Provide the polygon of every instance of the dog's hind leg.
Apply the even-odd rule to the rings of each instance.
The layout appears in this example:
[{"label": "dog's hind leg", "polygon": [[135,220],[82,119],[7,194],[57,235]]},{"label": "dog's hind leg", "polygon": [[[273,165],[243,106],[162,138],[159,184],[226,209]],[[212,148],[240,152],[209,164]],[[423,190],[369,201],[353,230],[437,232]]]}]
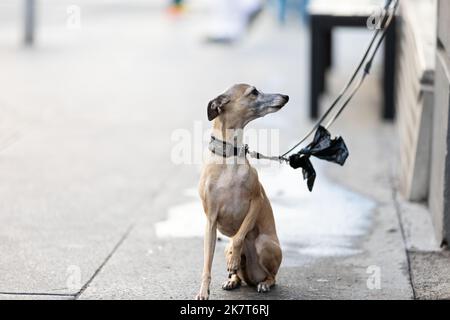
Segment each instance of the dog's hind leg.
[{"label": "dog's hind leg", "polygon": [[260,267],[264,270],[266,274],[265,278],[258,282],[257,287],[257,291],[264,293],[269,292],[271,288],[275,285],[275,278],[281,263],[282,258],[282,254],[280,246],[277,238],[263,234],[262,234],[257,237],[255,242],[256,250],[258,257],[258,262]]}]

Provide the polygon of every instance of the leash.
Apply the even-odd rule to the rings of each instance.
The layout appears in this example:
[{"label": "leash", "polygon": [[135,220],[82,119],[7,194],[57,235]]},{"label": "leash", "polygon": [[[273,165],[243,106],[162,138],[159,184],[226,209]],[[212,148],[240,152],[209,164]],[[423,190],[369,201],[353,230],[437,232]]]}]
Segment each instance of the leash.
[{"label": "leash", "polygon": [[[377,28],[364,55],[359,64],[346,85],[331,105],[307,134],[296,144],[286,152],[279,156],[267,156],[255,151],[251,151],[247,145],[246,148],[246,152],[251,158],[268,160],[289,163],[290,161],[288,155],[296,149],[302,144],[315,132],[320,128],[322,124],[344,97],[356,79],[364,65],[363,74],[353,90],[345,101],[336,113],[324,127],[326,129],[330,128],[332,124],[336,121],[360,89],[366,78],[370,73],[376,55],[382,43],[386,36],[389,27],[396,13],[400,0],[396,0],[392,7],[393,0],[387,0],[385,4],[381,24],[380,23],[381,28]],[[375,49],[371,52],[375,44],[376,43]],[[366,59],[370,56],[369,60]],[[376,41],[378,37],[378,43]]]}]

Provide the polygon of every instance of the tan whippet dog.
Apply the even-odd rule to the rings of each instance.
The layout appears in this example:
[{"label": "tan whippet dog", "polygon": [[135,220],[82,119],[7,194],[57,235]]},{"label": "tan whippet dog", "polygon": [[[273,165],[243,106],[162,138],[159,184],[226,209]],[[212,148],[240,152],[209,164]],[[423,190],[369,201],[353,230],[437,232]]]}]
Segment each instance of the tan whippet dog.
[{"label": "tan whippet dog", "polygon": [[203,168],[199,185],[199,192],[207,219],[204,243],[204,263],[201,287],[196,299],[204,300],[209,298],[209,288],[211,280],[211,270],[216,241],[217,229],[231,239],[225,251],[229,279],[221,286],[225,290],[231,290],[240,286],[242,279],[248,284],[257,287],[258,292],[268,292],[275,283],[275,278],[282,260],[282,254],[276,231],[272,208],[263,188],[259,181],[257,172],[248,162],[243,144],[242,130],[250,121],[278,111],[288,102],[289,96],[278,94],[266,94],[258,91],[254,86],[239,84],[232,87],[209,103],[207,111],[209,120],[213,122],[212,140],[209,146],[210,151]]}]

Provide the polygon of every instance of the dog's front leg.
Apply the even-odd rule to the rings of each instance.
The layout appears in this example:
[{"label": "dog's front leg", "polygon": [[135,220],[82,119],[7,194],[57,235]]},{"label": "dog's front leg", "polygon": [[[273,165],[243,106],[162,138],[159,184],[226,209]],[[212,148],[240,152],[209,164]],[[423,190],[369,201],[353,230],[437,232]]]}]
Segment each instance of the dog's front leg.
[{"label": "dog's front leg", "polygon": [[205,232],[204,245],[204,265],[203,269],[202,280],[200,290],[196,297],[197,300],[207,300],[209,297],[209,290],[211,279],[211,271],[216,242],[217,224],[215,219],[208,218]]},{"label": "dog's front leg", "polygon": [[231,244],[231,255],[227,263],[227,270],[230,275],[236,274],[240,266],[242,250],[245,239],[247,235],[254,227],[259,213],[261,209],[261,203],[260,199],[256,199],[251,201],[250,207],[248,212],[241,225],[238,231],[232,239]]}]

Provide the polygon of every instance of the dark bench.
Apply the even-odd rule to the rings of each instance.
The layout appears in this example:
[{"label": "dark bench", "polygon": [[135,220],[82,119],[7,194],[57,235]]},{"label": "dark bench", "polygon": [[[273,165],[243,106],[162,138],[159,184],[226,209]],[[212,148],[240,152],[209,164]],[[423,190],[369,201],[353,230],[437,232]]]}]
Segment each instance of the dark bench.
[{"label": "dark bench", "polygon": [[[320,95],[325,91],[325,76],[326,72],[332,65],[332,48],[333,44],[332,33],[333,28],[338,27],[362,27],[367,28],[367,20],[374,11],[375,6],[382,8],[384,1],[362,0],[341,0],[337,1],[313,0],[309,6],[311,41],[311,46],[310,117],[314,119],[318,118],[320,112],[318,100]],[[395,100],[394,95],[395,83],[394,78],[395,74],[396,50],[396,21],[394,18],[385,38],[383,88],[384,104],[381,116],[385,119],[393,119],[395,115]],[[355,65],[360,61],[355,61]]]}]

